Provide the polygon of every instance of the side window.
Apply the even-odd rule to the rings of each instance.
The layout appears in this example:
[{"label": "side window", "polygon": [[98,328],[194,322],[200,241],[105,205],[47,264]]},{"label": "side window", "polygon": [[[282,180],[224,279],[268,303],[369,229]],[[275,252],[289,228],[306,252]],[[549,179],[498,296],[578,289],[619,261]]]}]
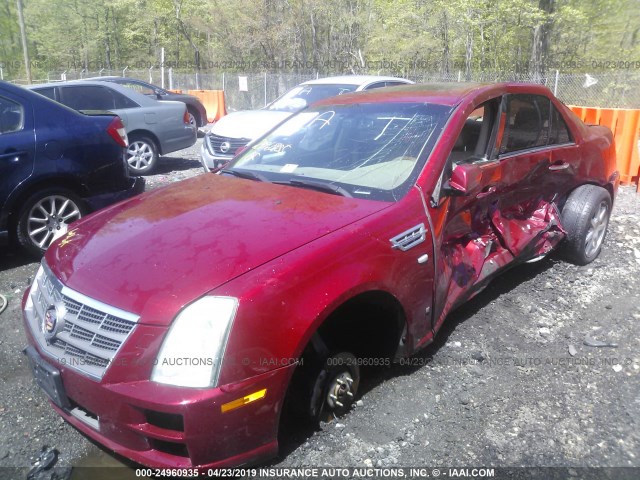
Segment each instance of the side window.
[{"label": "side window", "polygon": [[52,100],[56,100],[55,97],[55,91],[54,87],[47,87],[49,88],[44,88],[36,90],[35,91],[40,94]]},{"label": "side window", "polygon": [[550,100],[546,97],[535,95],[516,95],[507,95],[506,104],[506,119],[505,130],[499,152],[503,154],[547,145],[549,137],[550,111]]},{"label": "side window", "polygon": [[145,85],[133,82],[119,82],[119,84],[127,88],[129,88],[139,93],[146,95],[155,95],[155,93],[153,89]]},{"label": "side window", "polygon": [[61,99],[62,103],[76,110],[109,110],[115,108],[113,95],[109,89],[99,86],[75,86],[70,86],[60,87]]},{"label": "side window", "polygon": [[386,82],[378,82],[367,86],[364,90],[373,90],[371,89],[381,88],[386,86]]},{"label": "side window", "polygon": [[23,128],[24,116],[24,110],[21,105],[13,101],[3,97],[0,97],[0,135],[15,132],[20,130]]},{"label": "side window", "polygon": [[403,85],[407,85],[407,83],[405,82],[391,81],[387,81],[386,84],[387,87],[398,86]]},{"label": "side window", "polygon": [[135,102],[124,95],[117,91],[113,90],[111,92],[113,96],[115,104],[113,108],[118,109],[136,108],[140,106]]},{"label": "side window", "polygon": [[477,108],[468,116],[449,156],[450,163],[455,164],[479,160],[486,158],[488,142],[490,140],[498,106],[497,100],[491,100],[484,103]]},{"label": "side window", "polygon": [[550,136],[549,144],[562,144],[571,143],[573,140],[571,136],[568,128],[565,121],[559,111],[552,105],[551,124],[550,131],[551,135]]}]

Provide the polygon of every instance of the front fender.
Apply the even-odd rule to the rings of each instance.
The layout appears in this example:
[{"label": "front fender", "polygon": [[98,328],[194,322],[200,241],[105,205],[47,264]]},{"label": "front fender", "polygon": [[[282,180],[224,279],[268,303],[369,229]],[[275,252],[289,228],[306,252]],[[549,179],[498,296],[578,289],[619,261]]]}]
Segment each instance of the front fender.
[{"label": "front fender", "polygon": [[[425,270],[408,271],[407,265],[417,264],[418,248],[403,252],[392,248],[389,240],[390,232],[399,232],[406,228],[407,222],[415,222],[417,211],[396,203],[397,208],[388,209],[312,242],[245,274],[212,292],[217,295],[229,295],[239,298],[240,305],[227,344],[220,380],[221,384],[238,381],[296,361],[301,355],[310,338],[322,323],[344,302],[364,292],[373,291],[386,292],[397,300],[403,309],[404,317],[410,330],[417,315],[421,315],[419,324],[424,328],[424,305],[431,305],[432,269],[431,265],[419,266]],[[431,248],[430,241],[420,247]]]}]

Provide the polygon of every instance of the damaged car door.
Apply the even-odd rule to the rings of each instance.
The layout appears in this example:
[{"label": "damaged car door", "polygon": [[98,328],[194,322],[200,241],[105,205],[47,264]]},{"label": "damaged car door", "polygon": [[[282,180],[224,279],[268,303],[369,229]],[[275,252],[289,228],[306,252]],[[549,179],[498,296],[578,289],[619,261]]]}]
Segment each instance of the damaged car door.
[{"label": "damaged car door", "polygon": [[498,270],[515,261],[530,261],[542,258],[564,238],[557,202],[559,195],[571,189],[574,184],[574,164],[577,160],[577,152],[566,125],[547,97],[527,94],[509,94],[482,103],[466,118],[445,166],[437,215],[443,217],[436,279],[434,330],[438,329],[449,311],[481,290]]}]

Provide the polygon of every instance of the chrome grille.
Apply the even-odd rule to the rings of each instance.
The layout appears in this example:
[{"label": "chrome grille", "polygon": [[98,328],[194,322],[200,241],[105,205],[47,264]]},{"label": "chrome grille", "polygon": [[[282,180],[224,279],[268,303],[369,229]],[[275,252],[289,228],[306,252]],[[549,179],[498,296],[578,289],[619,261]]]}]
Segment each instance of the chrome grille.
[{"label": "chrome grille", "polygon": [[[229,156],[230,158],[233,157],[238,149],[245,146],[249,143],[250,139],[242,138],[234,138],[224,137],[212,134],[206,136],[209,150],[213,153],[217,155]],[[228,142],[230,146],[227,152],[221,152],[221,146],[224,142]]]},{"label": "chrome grille", "polygon": [[[97,379],[101,379],[112,360],[137,323],[139,317],[85,296],[63,285],[51,272],[44,262],[38,272],[30,293],[31,304],[27,304],[26,313],[34,336],[43,350],[59,362],[89,375]],[[55,337],[47,342],[43,332],[43,322],[45,311],[55,304],[64,304],[64,327],[58,331]]]}]

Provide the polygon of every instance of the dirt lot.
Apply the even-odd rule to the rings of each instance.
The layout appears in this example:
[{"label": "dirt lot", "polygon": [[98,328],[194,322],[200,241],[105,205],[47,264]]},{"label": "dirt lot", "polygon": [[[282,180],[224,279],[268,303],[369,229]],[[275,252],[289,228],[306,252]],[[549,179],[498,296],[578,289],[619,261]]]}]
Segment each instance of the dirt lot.
[{"label": "dirt lot", "polygon": [[[435,343],[409,364],[368,372],[358,404],[346,417],[324,425],[316,432],[289,425],[281,440],[282,454],[271,467],[310,466],[362,467],[407,466],[489,466],[640,467],[640,197],[628,186],[619,192],[603,254],[587,268],[567,264],[556,256],[509,271],[450,317]],[[9,306],[0,316],[3,328],[0,342],[0,468],[1,478],[24,478],[44,444],[59,449],[58,466],[121,465],[120,461],[99,449],[53,413],[44,396],[34,384],[22,352],[24,337],[19,302],[37,270],[37,264],[17,252],[1,251],[0,256],[0,292],[9,298]],[[149,189],[203,172],[197,161],[200,140],[197,146],[161,160],[159,173],[148,178]],[[114,478],[116,470],[94,470],[90,478]],[[640,470],[617,472],[617,477],[640,478]],[[584,344],[596,339],[617,346],[595,347]],[[568,470],[570,476],[581,477],[581,471]]]}]

